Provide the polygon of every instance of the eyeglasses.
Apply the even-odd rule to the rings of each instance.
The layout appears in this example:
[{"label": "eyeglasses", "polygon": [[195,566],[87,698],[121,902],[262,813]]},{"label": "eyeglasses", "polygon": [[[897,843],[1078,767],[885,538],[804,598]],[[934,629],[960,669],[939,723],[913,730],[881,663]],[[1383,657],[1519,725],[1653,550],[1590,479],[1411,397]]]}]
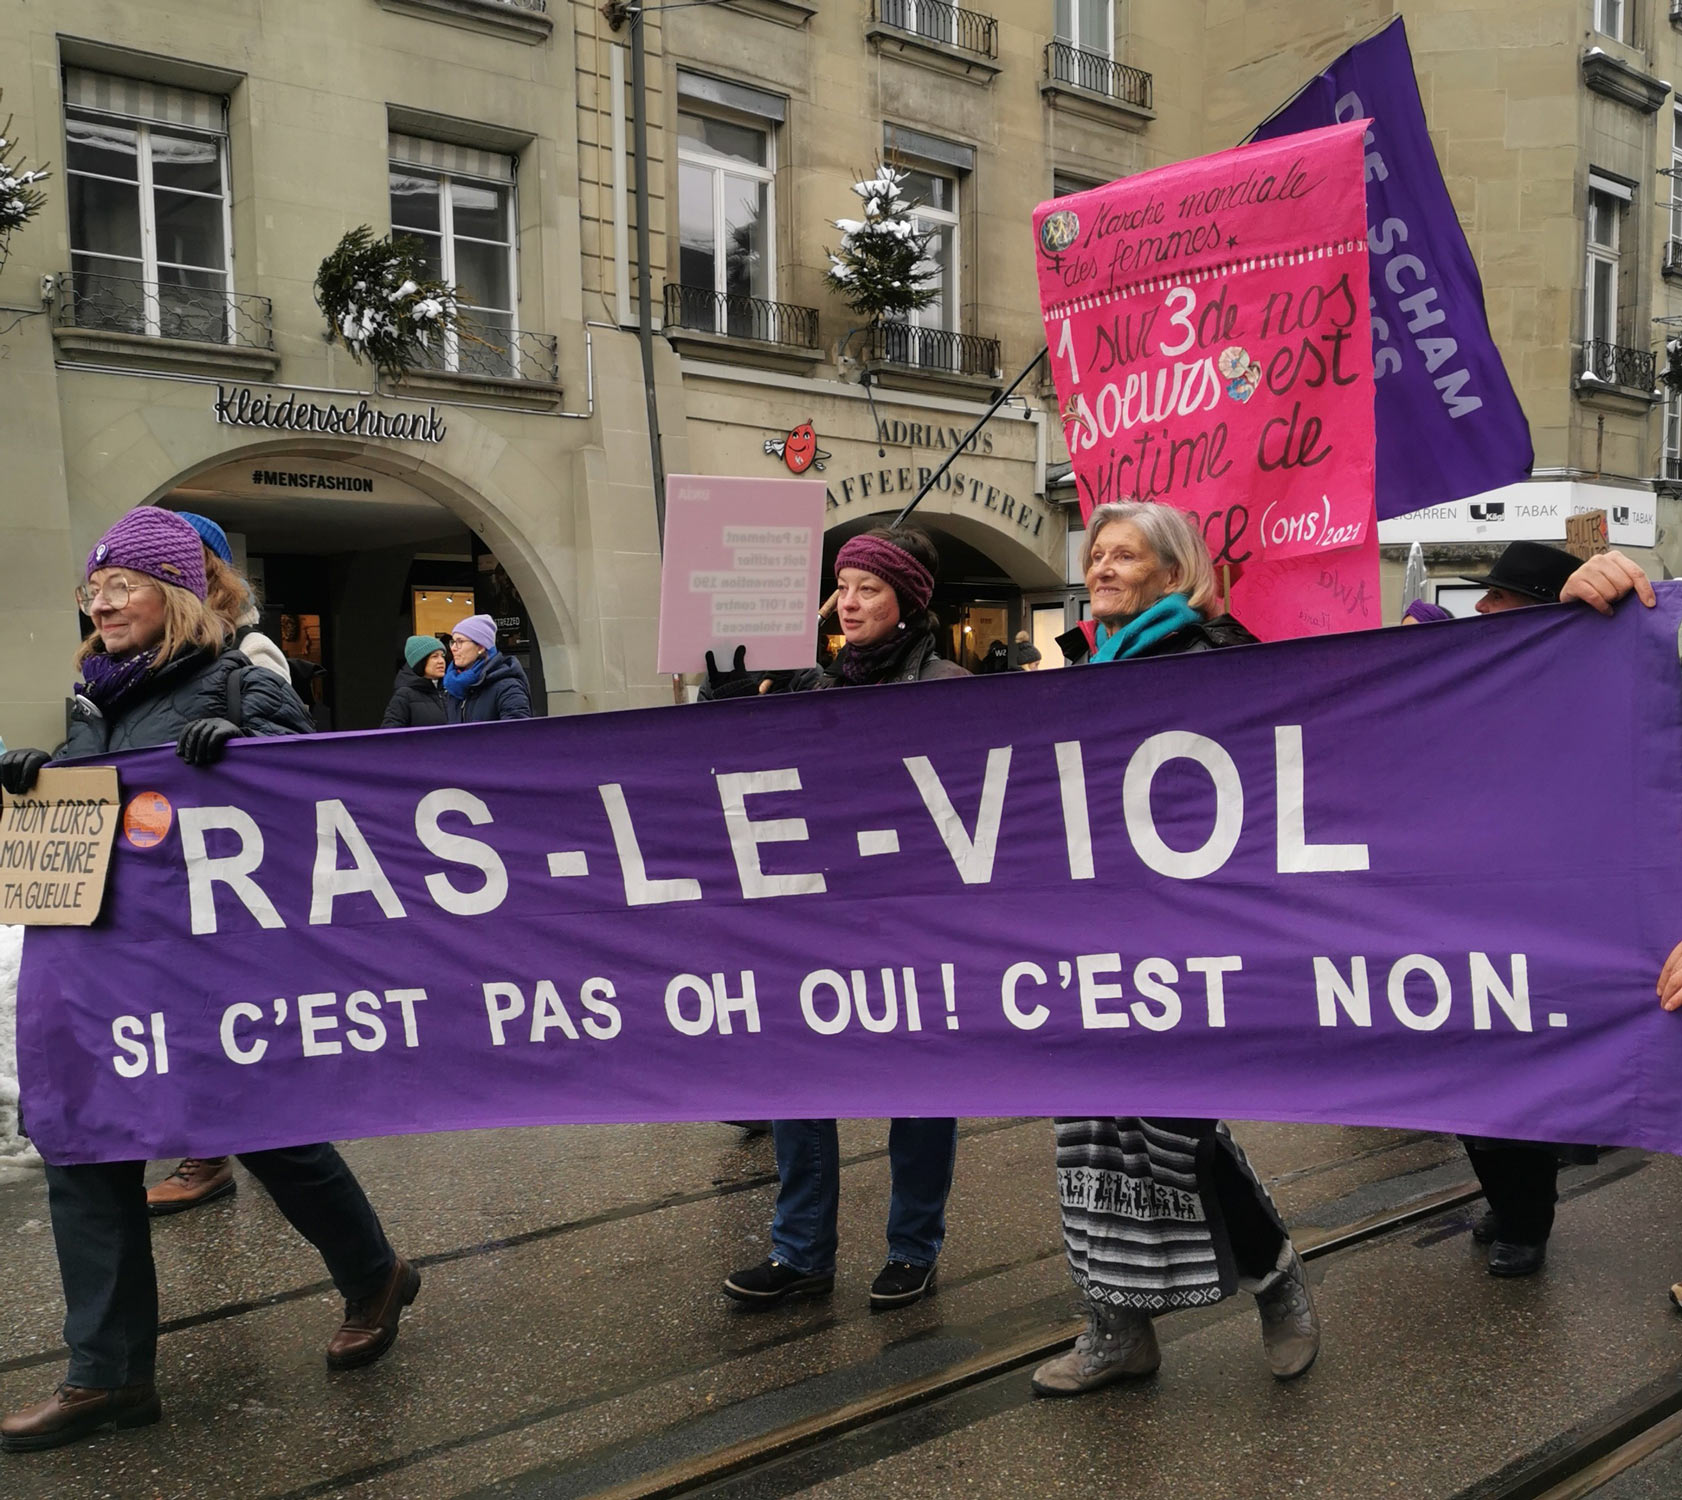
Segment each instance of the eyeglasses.
[{"label": "eyeglasses", "polygon": [[131,594],[136,590],[149,587],[159,587],[156,583],[145,580],[132,580],[120,575],[107,579],[96,587],[89,584],[78,585],[75,591],[75,599],[80,610],[85,614],[89,614],[96,603],[102,599],[112,609],[122,609],[128,605]]}]

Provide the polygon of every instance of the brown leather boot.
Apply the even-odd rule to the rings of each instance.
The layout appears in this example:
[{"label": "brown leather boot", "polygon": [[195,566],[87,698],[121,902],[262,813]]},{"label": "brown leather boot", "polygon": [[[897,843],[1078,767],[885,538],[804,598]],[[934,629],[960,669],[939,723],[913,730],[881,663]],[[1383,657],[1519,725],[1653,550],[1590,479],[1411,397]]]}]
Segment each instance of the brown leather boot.
[{"label": "brown leather boot", "polygon": [[48,1398],[0,1419],[0,1449],[11,1452],[44,1450],[76,1442],[108,1424],[124,1429],[157,1423],[161,1417],[161,1405],[152,1382],[113,1389],[83,1388],[62,1384]]},{"label": "brown leather boot", "polygon": [[395,1342],[402,1309],[414,1301],[420,1286],[420,1273],[399,1257],[395,1261],[385,1284],[370,1297],[346,1302],[345,1321],[328,1345],[327,1364],[330,1369],[339,1370],[359,1367],[378,1360]]},{"label": "brown leather boot", "polygon": [[148,1212],[154,1216],[175,1213],[196,1207],[233,1192],[236,1186],[228,1157],[199,1159],[191,1158],[183,1159],[173,1173],[147,1191]]}]

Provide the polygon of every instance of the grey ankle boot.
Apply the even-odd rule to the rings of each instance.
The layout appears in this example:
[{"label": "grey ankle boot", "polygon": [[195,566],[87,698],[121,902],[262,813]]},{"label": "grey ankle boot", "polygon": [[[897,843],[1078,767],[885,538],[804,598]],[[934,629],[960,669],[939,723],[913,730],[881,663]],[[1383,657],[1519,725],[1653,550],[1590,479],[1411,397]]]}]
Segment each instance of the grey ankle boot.
[{"label": "grey ankle boot", "polygon": [[1261,1319],[1265,1355],[1271,1372],[1277,1379],[1288,1380],[1302,1374],[1313,1364],[1320,1348],[1320,1326],[1306,1279],[1305,1267],[1291,1242],[1287,1239],[1281,1248],[1275,1270],[1262,1279],[1241,1278],[1240,1287],[1255,1294]]},{"label": "grey ankle boot", "polygon": [[1087,1299],[1088,1326],[1068,1352],[1039,1366],[1030,1380],[1034,1393],[1046,1396],[1076,1396],[1122,1379],[1150,1376],[1160,1365],[1160,1352],[1150,1315],[1137,1310],[1117,1307]]}]

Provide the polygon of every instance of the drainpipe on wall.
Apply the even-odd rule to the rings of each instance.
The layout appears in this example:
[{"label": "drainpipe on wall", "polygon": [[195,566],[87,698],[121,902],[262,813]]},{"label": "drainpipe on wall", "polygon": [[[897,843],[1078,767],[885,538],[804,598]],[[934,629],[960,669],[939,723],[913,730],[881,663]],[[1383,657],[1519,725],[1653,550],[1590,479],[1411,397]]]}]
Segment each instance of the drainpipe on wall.
[{"label": "drainpipe on wall", "polygon": [[639,339],[643,371],[657,535],[663,552],[665,512],[664,493],[665,478],[654,368],[649,221],[647,106],[644,27],[645,11],[641,6],[630,11],[634,124],[633,148],[636,161],[637,256]]}]

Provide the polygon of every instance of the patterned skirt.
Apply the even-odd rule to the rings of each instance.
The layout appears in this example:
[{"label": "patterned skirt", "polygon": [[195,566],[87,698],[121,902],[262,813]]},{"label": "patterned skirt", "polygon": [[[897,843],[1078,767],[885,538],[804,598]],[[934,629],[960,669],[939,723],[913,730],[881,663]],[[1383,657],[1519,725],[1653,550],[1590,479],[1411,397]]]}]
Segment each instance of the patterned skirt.
[{"label": "patterned skirt", "polygon": [[[1267,1191],[1223,1122],[1213,1120],[1124,1118],[1055,1120],[1056,1161],[1063,1232],[1073,1278],[1090,1299],[1155,1313],[1215,1303],[1237,1290],[1239,1272],[1227,1219],[1242,1220],[1244,1234],[1273,1241],[1259,1253],[1272,1257],[1285,1231]],[[1233,1213],[1235,1195],[1243,1212]]]}]

